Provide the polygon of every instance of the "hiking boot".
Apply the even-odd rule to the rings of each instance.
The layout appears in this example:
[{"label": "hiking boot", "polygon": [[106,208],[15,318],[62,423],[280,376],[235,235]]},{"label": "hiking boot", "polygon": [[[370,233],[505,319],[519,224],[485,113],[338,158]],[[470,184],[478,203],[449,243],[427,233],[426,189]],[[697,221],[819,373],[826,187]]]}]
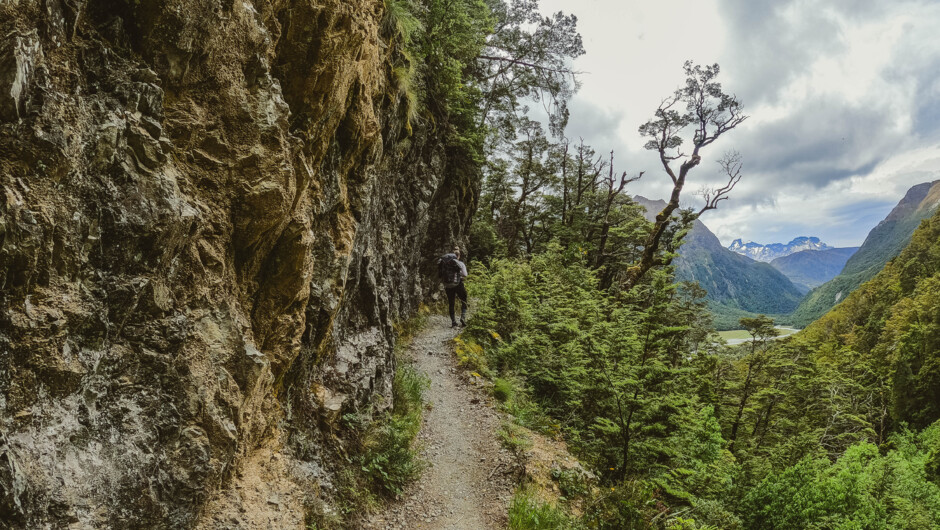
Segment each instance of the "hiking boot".
[{"label": "hiking boot", "polygon": [[458,327],[458,323],[456,321],[452,321],[452,326],[450,327],[454,328]]},{"label": "hiking boot", "polygon": [[462,327],[466,327],[466,323],[464,319],[462,318],[460,321],[460,326]]}]

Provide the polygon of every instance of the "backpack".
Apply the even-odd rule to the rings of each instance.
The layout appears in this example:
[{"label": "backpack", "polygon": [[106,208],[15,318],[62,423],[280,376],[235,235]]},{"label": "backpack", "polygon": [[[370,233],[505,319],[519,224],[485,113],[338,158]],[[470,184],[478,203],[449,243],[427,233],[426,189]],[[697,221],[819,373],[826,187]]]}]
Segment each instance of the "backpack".
[{"label": "backpack", "polygon": [[450,253],[439,258],[438,263],[438,270],[439,276],[445,288],[450,288],[458,286],[462,279],[460,266],[455,255]]}]

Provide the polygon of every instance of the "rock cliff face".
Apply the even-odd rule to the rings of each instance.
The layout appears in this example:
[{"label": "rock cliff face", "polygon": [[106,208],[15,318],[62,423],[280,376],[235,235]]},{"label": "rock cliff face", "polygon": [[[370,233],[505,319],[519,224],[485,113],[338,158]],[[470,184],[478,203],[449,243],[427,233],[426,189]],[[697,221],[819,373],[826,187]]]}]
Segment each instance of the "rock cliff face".
[{"label": "rock cliff face", "polygon": [[395,49],[382,34],[382,0],[8,0],[0,4],[0,514],[0,526],[294,528],[331,488],[331,456],[342,444],[332,431],[340,414],[388,402],[393,371],[391,322],[409,315],[430,289],[430,258],[460,237],[472,212],[477,175],[450,155],[435,132],[405,125],[406,108],[391,75]]}]

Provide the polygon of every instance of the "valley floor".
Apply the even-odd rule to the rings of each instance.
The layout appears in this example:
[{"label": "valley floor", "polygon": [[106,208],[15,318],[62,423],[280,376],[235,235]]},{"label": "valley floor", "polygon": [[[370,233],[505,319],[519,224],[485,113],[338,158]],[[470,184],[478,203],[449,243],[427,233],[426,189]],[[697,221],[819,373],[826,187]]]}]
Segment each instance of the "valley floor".
[{"label": "valley floor", "polygon": [[[728,345],[736,345],[751,341],[751,336],[748,330],[735,330],[719,331],[718,334]],[[776,338],[783,338],[801,330],[799,329],[783,326],[775,326],[779,334]]]},{"label": "valley floor", "polygon": [[476,377],[458,368],[453,353],[452,341],[458,330],[449,327],[449,319],[442,316],[431,316],[427,326],[411,343],[409,350],[417,368],[430,378],[430,387],[425,396],[428,407],[418,440],[422,457],[430,464],[421,479],[407,490],[402,499],[362,523],[362,528],[371,530],[412,529],[484,529],[505,527],[507,508],[515,484],[512,478],[512,455],[500,446],[496,432],[501,424],[499,414],[488,404],[491,400]]}]

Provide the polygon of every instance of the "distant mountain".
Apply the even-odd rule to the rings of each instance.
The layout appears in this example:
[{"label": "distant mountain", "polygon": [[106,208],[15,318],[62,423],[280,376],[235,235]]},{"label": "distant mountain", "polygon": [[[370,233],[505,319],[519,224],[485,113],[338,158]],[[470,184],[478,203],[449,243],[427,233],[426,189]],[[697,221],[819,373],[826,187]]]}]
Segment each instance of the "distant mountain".
[{"label": "distant mountain", "polygon": [[740,239],[734,240],[728,249],[736,253],[747,256],[757,261],[770,262],[774,259],[790,255],[794,253],[806,250],[825,250],[833,248],[818,240],[820,239],[816,237],[806,237],[805,236],[795,238],[786,244],[776,243],[765,245],[749,241],[745,243]]},{"label": "distant mountain", "polygon": [[[800,290],[783,274],[768,264],[759,262],[727,250],[712,232],[701,221],[696,221],[692,229],[686,237],[675,262],[678,279],[684,281],[697,281],[708,293],[707,299],[718,329],[739,329],[738,319],[761,313],[772,315],[782,315],[793,311],[802,297]],[[637,195],[634,200],[646,208],[647,218],[651,219],[666,205],[663,200],[653,201]]]},{"label": "distant mountain", "polygon": [[870,232],[861,247],[848,261],[840,274],[828,282],[812,290],[800,304],[791,319],[795,325],[804,326],[817,319],[862,284],[875,276],[889,261],[900,253],[908,244],[914,231],[923,220],[931,216],[935,212],[940,201],[940,180],[913,186],[887,217]]},{"label": "distant mountain", "polygon": [[824,250],[805,250],[774,259],[770,264],[789,278],[797,287],[806,292],[832,279],[841,272],[849,258],[857,251],[860,247],[850,247],[846,248],[832,248]]}]

